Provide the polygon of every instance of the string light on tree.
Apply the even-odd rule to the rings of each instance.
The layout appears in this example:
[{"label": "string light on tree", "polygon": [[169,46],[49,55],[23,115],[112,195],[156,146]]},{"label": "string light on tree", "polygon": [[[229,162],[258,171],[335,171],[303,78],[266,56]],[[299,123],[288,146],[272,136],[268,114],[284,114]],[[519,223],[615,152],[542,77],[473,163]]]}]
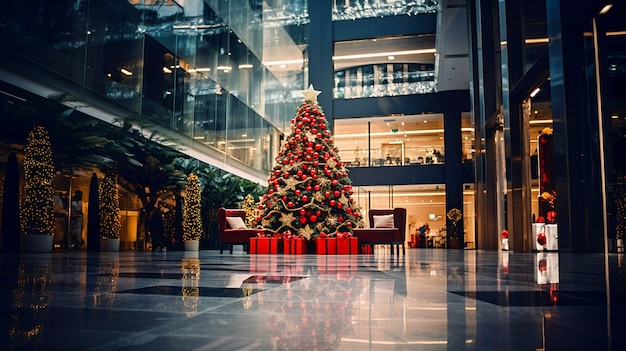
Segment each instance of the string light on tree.
[{"label": "string light on tree", "polygon": [[248,228],[252,228],[254,226],[256,217],[255,213],[256,209],[256,204],[254,200],[254,198],[251,194],[247,194],[244,200],[242,207],[245,213],[246,219],[245,218],[246,225]]},{"label": "string light on tree", "polygon": [[54,169],[50,139],[47,130],[41,126],[35,126],[28,136],[26,145],[24,151],[24,173],[25,183],[21,200],[21,209],[20,213],[22,232],[25,234],[33,234],[54,235],[54,231],[55,221],[53,211],[53,202],[54,190],[53,186],[54,174]]},{"label": "string light on tree", "polygon": [[346,169],[341,161],[331,132],[328,127],[324,112],[317,103],[317,97],[320,93],[311,86],[302,92],[305,98],[291,122],[291,130],[280,150],[268,180],[269,186],[267,193],[260,199],[258,206],[259,214],[257,221],[264,230],[275,233],[290,232],[311,240],[322,235],[334,236],[340,233],[352,233],[353,228],[363,226],[361,214],[352,197],[353,189]]},{"label": "string light on tree", "polygon": [[199,240],[202,234],[201,203],[201,186],[200,181],[197,175],[191,173],[187,179],[188,183],[186,187],[185,196],[185,200],[183,210],[183,241],[194,240]]},{"label": "string light on tree", "polygon": [[117,184],[118,175],[112,172],[108,172],[100,183],[99,199],[100,209],[100,233],[102,238],[119,238],[121,229],[119,194]]}]

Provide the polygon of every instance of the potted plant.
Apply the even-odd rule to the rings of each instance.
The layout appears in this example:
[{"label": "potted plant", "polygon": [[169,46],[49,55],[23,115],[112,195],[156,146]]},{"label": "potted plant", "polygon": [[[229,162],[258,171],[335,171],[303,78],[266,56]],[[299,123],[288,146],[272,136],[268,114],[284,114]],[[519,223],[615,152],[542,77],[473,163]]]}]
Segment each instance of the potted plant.
[{"label": "potted plant", "polygon": [[191,173],[188,177],[188,182],[185,193],[185,200],[183,208],[183,238],[185,250],[190,251],[199,249],[199,241],[202,235],[203,231],[200,205],[201,201],[201,190],[200,181],[197,175]]},{"label": "potted plant", "polygon": [[447,213],[447,217],[450,222],[451,226],[447,229],[449,242],[449,247],[454,249],[455,248],[460,248],[460,242],[457,224],[462,219],[462,214],[460,210],[456,208],[451,208]]},{"label": "potted plant", "polygon": [[117,174],[113,172],[107,172],[100,184],[99,194],[100,224],[100,247],[101,251],[119,251],[120,243],[120,237],[121,225],[120,214],[119,195],[117,185]]},{"label": "potted plant", "polygon": [[25,183],[21,200],[20,213],[20,224],[23,235],[21,245],[22,251],[31,252],[51,252],[55,222],[53,210],[54,204],[54,190],[53,186],[54,174],[51,145],[48,132],[43,126],[35,126],[29,133],[24,151],[24,171]]}]

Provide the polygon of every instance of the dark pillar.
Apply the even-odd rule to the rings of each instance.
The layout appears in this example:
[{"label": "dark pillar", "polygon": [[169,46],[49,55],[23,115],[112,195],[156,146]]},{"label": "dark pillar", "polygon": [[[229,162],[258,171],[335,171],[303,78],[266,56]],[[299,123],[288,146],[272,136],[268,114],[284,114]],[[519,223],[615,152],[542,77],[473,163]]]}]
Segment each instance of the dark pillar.
[{"label": "dark pillar", "polygon": [[309,16],[310,20],[308,38],[308,52],[309,72],[308,76],[310,84],[313,84],[315,89],[322,92],[318,97],[318,103],[324,109],[329,125],[333,125],[332,116],[333,87],[334,69],[332,58],[333,53],[332,16],[332,2],[328,1],[319,1],[313,6],[309,6]]},{"label": "dark pillar", "polygon": [[468,5],[471,59],[470,65],[471,83],[470,89],[475,130],[475,169],[476,243],[477,249],[496,249],[499,238],[496,218],[497,214],[496,207],[499,195],[494,191],[497,187],[495,180],[495,153],[485,153],[488,134],[486,127],[487,122],[498,113],[500,105],[500,72],[496,67],[500,67],[499,54],[499,32],[493,28],[498,28],[497,1],[489,0],[468,0]]}]

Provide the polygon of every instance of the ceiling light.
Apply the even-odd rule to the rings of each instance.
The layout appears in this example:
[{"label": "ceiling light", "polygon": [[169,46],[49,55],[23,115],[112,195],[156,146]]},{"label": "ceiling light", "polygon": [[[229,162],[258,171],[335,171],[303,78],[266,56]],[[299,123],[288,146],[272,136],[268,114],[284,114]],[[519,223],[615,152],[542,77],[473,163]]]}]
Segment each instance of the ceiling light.
[{"label": "ceiling light", "polygon": [[537,87],[530,93],[530,97],[533,98],[542,90],[538,87]]},{"label": "ceiling light", "polygon": [[231,67],[229,66],[218,66],[217,69],[220,70],[226,71],[230,71]]},{"label": "ceiling light", "polygon": [[210,72],[211,69],[207,67],[205,68],[201,68],[189,69],[188,71],[189,73],[204,72]]},{"label": "ceiling light", "polygon": [[611,9],[613,5],[612,3],[608,3],[600,10],[599,14],[602,15],[603,15],[609,12]]},{"label": "ceiling light", "polygon": [[163,72],[167,74],[168,74],[172,73],[171,69],[168,68],[164,66],[163,68]]},{"label": "ceiling light", "polygon": [[123,74],[128,76],[132,76],[133,74],[132,72],[124,68],[121,68],[120,70]]},{"label": "ceiling light", "polygon": [[404,51],[388,52],[376,53],[360,54],[337,56],[333,56],[332,59],[335,60],[347,60],[367,58],[398,56],[408,55],[421,54],[436,53],[436,48],[431,49],[409,50]]},{"label": "ceiling light", "polygon": [[237,67],[241,69],[246,69],[253,68],[253,65],[251,64],[241,64]]},{"label": "ceiling light", "polygon": [[626,35],[626,31],[613,31],[609,32],[606,32],[606,36],[622,36]]},{"label": "ceiling light", "polygon": [[525,44],[534,44],[545,43],[549,43],[549,38],[533,38],[531,39],[525,39]]},{"label": "ceiling light", "polygon": [[387,59],[391,61],[395,60],[395,56],[391,55],[390,55],[386,58],[389,58]]}]

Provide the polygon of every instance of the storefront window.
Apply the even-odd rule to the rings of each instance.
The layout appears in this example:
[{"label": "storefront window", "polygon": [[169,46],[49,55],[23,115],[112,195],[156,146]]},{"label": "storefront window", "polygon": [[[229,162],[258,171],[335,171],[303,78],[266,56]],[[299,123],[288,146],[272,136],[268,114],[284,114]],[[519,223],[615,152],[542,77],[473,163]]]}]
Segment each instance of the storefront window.
[{"label": "storefront window", "polygon": [[424,114],[409,116],[391,116],[385,117],[341,119],[335,120],[335,139],[342,161],[346,163],[348,167],[372,167],[441,164],[445,161],[443,114]]},{"label": "storefront window", "polygon": [[[445,184],[421,184],[417,185],[371,186],[354,187],[355,195],[355,200],[361,208],[366,221],[366,226],[370,226],[367,213],[370,209],[402,207],[407,209],[407,241],[411,241],[411,234],[416,234],[421,226],[428,225],[430,230],[428,234],[426,247],[443,248],[446,244],[446,195]],[[467,183],[463,195],[463,226],[465,234],[465,248],[475,248],[475,242],[474,223],[475,219],[474,206],[474,192],[471,185]]]},{"label": "storefront window", "polygon": [[[431,35],[420,35],[335,42],[333,56],[335,75],[335,85],[333,93],[335,99],[347,99],[405,95],[433,93],[437,91],[437,84],[435,76],[435,34]],[[403,48],[403,50],[389,50],[390,47]]]}]

